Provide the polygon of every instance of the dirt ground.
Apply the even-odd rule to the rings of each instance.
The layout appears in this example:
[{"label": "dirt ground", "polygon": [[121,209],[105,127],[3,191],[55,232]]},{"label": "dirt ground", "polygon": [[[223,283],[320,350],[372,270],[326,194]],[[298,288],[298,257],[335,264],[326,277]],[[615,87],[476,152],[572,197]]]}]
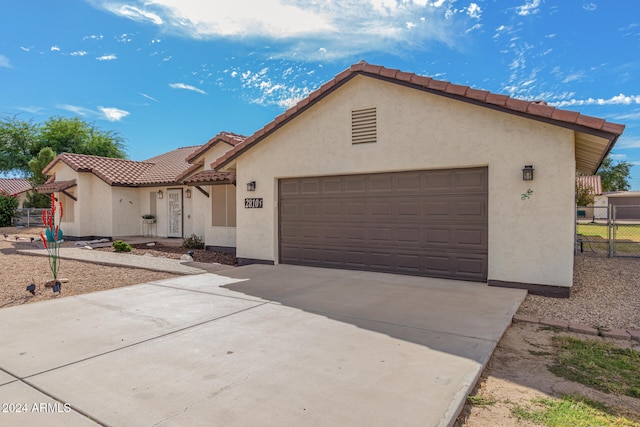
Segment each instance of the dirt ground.
[{"label": "dirt ground", "polygon": [[570,394],[578,394],[616,409],[619,413],[634,421],[640,422],[640,400],[631,397],[610,395],[558,377],[546,368],[552,364],[554,356],[554,350],[550,339],[555,335],[567,335],[582,339],[598,339],[607,341],[621,347],[630,347],[640,351],[640,343],[634,341],[612,340],[555,330],[534,324],[524,323],[514,323],[506,332],[499,344],[472,395],[476,396],[489,403],[485,405],[466,405],[455,426],[460,427],[483,427],[532,426],[536,424],[518,420],[512,416],[510,411],[515,405],[528,406],[533,399],[544,397],[559,397]]},{"label": "dirt ground", "polygon": [[[561,379],[549,372],[547,368],[553,357],[552,336],[557,333],[588,339],[597,337],[582,336],[564,331],[559,332],[533,324],[517,323],[508,328],[481,377],[473,394],[491,403],[484,405],[466,405],[456,423],[456,427],[519,426],[532,426],[513,418],[509,410],[517,404],[525,405],[533,399],[545,396],[560,396],[565,394],[576,393],[618,408],[632,419],[640,421],[640,399],[607,395],[584,386]],[[99,265],[62,259],[59,277],[70,279],[63,285],[61,294],[54,294],[50,288],[45,288],[43,283],[51,279],[47,257],[20,255],[15,250],[39,247],[37,242],[31,242],[30,238],[38,235],[40,231],[36,229],[26,229],[0,228],[0,308],[53,299],[125,286],[172,277],[172,274],[145,270]],[[185,253],[184,249],[157,246],[153,247],[137,246],[132,253],[176,258]],[[233,258],[197,249],[192,257],[198,262],[233,263]],[[589,284],[579,279],[574,304],[582,306],[579,311],[594,312],[594,306],[584,304],[583,299],[588,300]],[[612,341],[621,346],[629,346],[640,350],[640,343],[629,341]],[[619,261],[614,261],[613,267],[618,271],[622,269],[634,277],[638,277],[632,269],[618,265]],[[567,313],[570,300],[552,302],[556,304],[563,304],[560,311]],[[31,283],[36,283],[36,294],[32,295],[24,289]],[[530,302],[530,308],[546,304],[539,301]],[[609,307],[623,304],[615,301],[605,301]],[[623,300],[629,299],[622,295],[617,295]],[[64,244],[73,246],[72,241]]]}]

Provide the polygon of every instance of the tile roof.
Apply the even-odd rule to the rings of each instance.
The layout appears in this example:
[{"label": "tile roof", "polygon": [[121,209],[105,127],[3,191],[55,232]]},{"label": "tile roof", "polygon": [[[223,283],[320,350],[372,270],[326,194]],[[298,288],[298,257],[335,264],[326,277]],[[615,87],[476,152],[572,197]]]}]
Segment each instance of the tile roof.
[{"label": "tile roof", "polygon": [[37,187],[37,192],[45,194],[62,191],[77,185],[75,178],[74,180],[62,181],[54,181],[48,182],[42,185]]},{"label": "tile roof", "polygon": [[23,178],[0,178],[0,191],[4,191],[10,194],[19,194],[27,191],[32,189],[32,187],[28,180]]},{"label": "tile roof", "polygon": [[233,146],[235,146],[244,141],[247,137],[245,136],[229,132],[224,131],[219,133],[208,141],[207,143],[203,145],[197,150],[192,153],[186,160],[189,162],[193,162],[194,160],[220,141],[225,142]]},{"label": "tile roof", "polygon": [[77,172],[90,172],[97,176],[111,186],[135,186],[169,184],[176,183],[183,174],[193,167],[185,159],[200,146],[192,146],[177,149],[149,159],[145,161],[136,161],[78,154],[63,153],[59,155],[42,171],[47,175],[58,162],[63,162]]},{"label": "tile roof", "polygon": [[[510,113],[518,114],[526,117],[576,129],[591,130],[606,134],[611,142],[607,146],[606,153],[600,157],[600,163],[617,138],[624,131],[625,125],[612,123],[600,118],[583,115],[578,112],[557,109],[540,101],[529,101],[512,98],[506,95],[495,94],[485,90],[480,90],[402,71],[371,64],[361,61],[340,73],[324,84],[318,89],[237,145],[211,164],[211,168],[216,169],[225,165],[278,128],[338,87],[357,75],[365,75],[405,85],[435,94],[441,95]],[[592,170],[594,165],[589,165]]]},{"label": "tile roof", "polygon": [[184,179],[183,183],[191,185],[203,185],[205,184],[210,185],[214,183],[224,184],[225,183],[236,183],[236,177],[235,173],[229,172],[218,172],[211,170],[205,170],[193,175],[186,179]]},{"label": "tile roof", "polygon": [[591,189],[589,194],[594,195],[598,195],[602,194],[601,176],[597,175],[593,175],[589,176],[576,176],[576,185]]}]

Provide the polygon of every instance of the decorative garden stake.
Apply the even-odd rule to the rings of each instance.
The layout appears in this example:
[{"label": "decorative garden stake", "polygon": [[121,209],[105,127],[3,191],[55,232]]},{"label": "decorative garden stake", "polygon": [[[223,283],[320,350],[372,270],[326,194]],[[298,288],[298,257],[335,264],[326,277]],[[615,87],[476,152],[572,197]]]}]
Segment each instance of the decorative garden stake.
[{"label": "decorative garden stake", "polygon": [[[51,199],[51,209],[42,211],[42,221],[46,228],[45,235],[40,235],[44,246],[48,253],[49,265],[54,279],[44,286],[52,287],[54,292],[60,292],[61,283],[57,278],[60,265],[59,248],[63,238],[63,232],[56,223],[56,201],[55,196],[52,192]],[[63,214],[62,202],[59,202],[59,221],[61,221]]]}]

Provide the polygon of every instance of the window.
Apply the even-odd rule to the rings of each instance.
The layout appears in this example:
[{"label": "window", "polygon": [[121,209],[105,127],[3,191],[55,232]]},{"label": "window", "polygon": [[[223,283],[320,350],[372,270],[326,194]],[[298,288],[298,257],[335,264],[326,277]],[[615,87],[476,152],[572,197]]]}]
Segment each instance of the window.
[{"label": "window", "polygon": [[377,112],[376,107],[354,110],[351,112],[352,125],[352,144],[371,143],[377,142]]},{"label": "window", "polygon": [[212,206],[212,226],[232,227],[236,227],[236,187],[233,185],[213,185],[211,194]]},{"label": "window", "polygon": [[[73,199],[64,194],[63,192],[58,193],[59,200],[62,204],[63,212],[64,210],[62,221],[71,223],[74,222],[74,210],[75,204]],[[69,191],[71,195],[74,192]]]}]

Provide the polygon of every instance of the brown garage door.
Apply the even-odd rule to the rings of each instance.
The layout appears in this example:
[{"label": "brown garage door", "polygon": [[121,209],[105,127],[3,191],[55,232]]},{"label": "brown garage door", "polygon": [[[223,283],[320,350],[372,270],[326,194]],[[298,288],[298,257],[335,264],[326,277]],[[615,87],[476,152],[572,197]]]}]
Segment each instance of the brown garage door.
[{"label": "brown garage door", "polygon": [[616,219],[631,220],[640,220],[640,197],[611,197],[611,195],[608,199],[609,205],[616,205],[616,211],[615,215]]},{"label": "brown garage door", "polygon": [[389,272],[480,281],[487,281],[487,196],[488,180],[487,167],[374,174],[283,179],[279,183],[279,238],[281,263]]}]

